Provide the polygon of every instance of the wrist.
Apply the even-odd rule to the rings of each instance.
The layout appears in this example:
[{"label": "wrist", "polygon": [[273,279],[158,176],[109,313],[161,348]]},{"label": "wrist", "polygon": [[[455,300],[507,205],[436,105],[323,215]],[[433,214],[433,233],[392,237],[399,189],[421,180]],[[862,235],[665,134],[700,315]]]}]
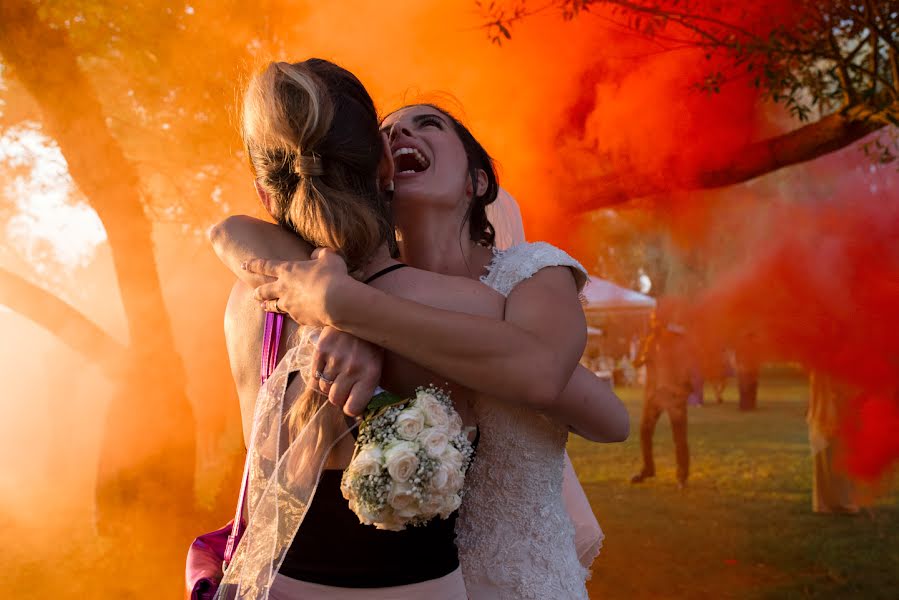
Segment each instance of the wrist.
[{"label": "wrist", "polygon": [[340,278],[332,287],[327,297],[325,309],[327,319],[326,325],[342,331],[347,331],[351,325],[353,315],[357,315],[361,306],[365,303],[369,293],[373,289],[349,276]]}]

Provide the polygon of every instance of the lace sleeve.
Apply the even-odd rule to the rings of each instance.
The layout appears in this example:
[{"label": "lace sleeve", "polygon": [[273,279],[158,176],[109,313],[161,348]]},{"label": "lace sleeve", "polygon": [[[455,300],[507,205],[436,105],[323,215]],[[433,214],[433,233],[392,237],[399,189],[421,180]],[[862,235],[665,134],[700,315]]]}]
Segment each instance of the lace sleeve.
[{"label": "lace sleeve", "polygon": [[531,277],[542,269],[555,266],[565,266],[570,268],[575,278],[578,292],[582,290],[588,278],[587,272],[579,262],[562,250],[545,242],[519,244],[503,251],[494,250],[494,259],[488,267],[488,273],[482,277],[481,281],[506,296],[521,282]]}]

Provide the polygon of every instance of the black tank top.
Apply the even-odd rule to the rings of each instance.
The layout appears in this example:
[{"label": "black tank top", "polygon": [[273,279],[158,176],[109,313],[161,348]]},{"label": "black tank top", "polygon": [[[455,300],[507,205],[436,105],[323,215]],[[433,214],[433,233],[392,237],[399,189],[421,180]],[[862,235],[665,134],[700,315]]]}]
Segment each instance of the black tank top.
[{"label": "black tank top", "polygon": [[340,492],[341,470],[324,470],[308,512],[280,568],[280,574],[295,579],[330,586],[353,588],[387,587],[417,583],[445,576],[455,570],[459,565],[454,532],[456,517],[455,513],[448,519],[435,519],[420,527],[411,527],[399,532],[379,530],[372,526],[361,524]]},{"label": "black tank top", "polygon": [[[324,470],[306,516],[281,565],[280,574],[295,579],[323,585],[352,588],[368,588],[396,586],[417,583],[442,577],[454,571],[459,565],[454,533],[456,514],[445,520],[436,518],[422,527],[411,527],[399,532],[385,531],[360,523],[358,517],[350,509],[340,490],[342,470]],[[399,263],[377,272],[364,282],[367,283],[407,265]]]}]

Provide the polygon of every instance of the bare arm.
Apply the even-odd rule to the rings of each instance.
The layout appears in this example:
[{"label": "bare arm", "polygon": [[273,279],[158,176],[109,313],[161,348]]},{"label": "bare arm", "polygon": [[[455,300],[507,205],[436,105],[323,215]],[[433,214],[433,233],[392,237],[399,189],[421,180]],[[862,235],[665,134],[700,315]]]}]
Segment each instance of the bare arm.
[{"label": "bare arm", "polygon": [[[226,335],[230,332],[228,348],[242,405],[252,406],[258,391],[258,349],[251,345],[257,340],[262,326],[264,313],[252,296],[252,288],[267,282],[270,278],[241,269],[242,262],[260,257],[280,257],[284,259],[308,260],[312,247],[295,234],[278,225],[247,216],[237,215],[227,218],[209,229],[208,236],[218,257],[238,278],[233,290],[226,317]],[[322,364],[322,372],[336,374],[337,378],[331,386],[322,386],[320,381],[315,382],[321,392],[326,394],[330,402],[352,415],[360,414],[372,396],[381,374],[383,354],[381,350],[357,338],[326,327],[320,334],[312,359],[312,365]],[[246,339],[239,338],[240,332],[252,332],[253,337]],[[252,369],[242,364],[251,356]],[[239,313],[243,321],[234,320]]]},{"label": "bare arm", "polygon": [[[373,336],[370,341],[407,357],[470,388],[496,398],[519,403],[523,401],[585,438],[597,442],[618,442],[627,439],[629,432],[629,414],[607,380],[601,379],[577,363],[583,352],[586,328],[570,271],[563,266],[542,270],[531,279],[519,284],[506,301],[505,321],[453,313],[428,315],[416,314],[415,303],[398,303],[393,310],[358,297],[333,325],[360,337]],[[572,361],[576,365],[573,374],[568,366]],[[565,297],[573,299],[569,306],[565,307]],[[359,312],[364,305],[371,313]]]},{"label": "bare arm", "polygon": [[444,310],[389,295],[346,276],[345,264],[331,251],[317,251],[317,258],[306,262],[282,262],[252,261],[249,270],[277,277],[278,281],[256,288],[256,298],[262,300],[278,298],[279,306],[301,323],[329,325],[367,340],[481,393],[541,410],[551,407],[568,382],[583,351],[586,340],[586,327],[574,280],[569,269],[564,267],[547,267],[516,287],[506,300],[504,321]]},{"label": "bare arm", "polygon": [[210,228],[208,236],[219,259],[242,281],[253,288],[273,280],[271,278],[242,269],[241,265],[246,261],[259,258],[287,260],[308,260],[313,248],[297,235],[276,224],[243,215],[228,216],[227,218]]},{"label": "bare arm", "polygon": [[[542,392],[538,389],[528,387],[529,378],[510,377],[501,370],[482,368],[479,357],[489,354],[483,347],[478,357],[472,354],[473,344],[464,341],[457,348],[459,354],[456,362],[440,365],[439,371],[446,377],[464,384],[457,375],[456,366],[475,368],[469,375],[479,384],[470,387],[491,396],[504,396],[518,403],[530,395],[531,403],[544,409],[546,415],[570,427],[577,433],[590,440],[610,442],[623,440],[628,436],[629,418],[626,410],[607,382],[596,377],[592,372],[578,365],[559,395],[549,404],[545,398],[552,390]],[[261,258],[305,259],[309,257],[309,246],[293,234],[278,226],[251,217],[235,216],[227,219],[210,230],[210,238],[220,259],[242,279],[251,285],[260,285],[272,278],[241,269],[241,264],[248,259]],[[541,362],[544,354],[538,350],[518,366]],[[565,273],[561,277],[563,284],[572,288],[570,298],[575,296],[570,275]],[[514,368],[516,357],[501,356],[497,359]],[[539,309],[530,315],[519,315],[522,319],[543,317]],[[486,338],[476,324],[473,328],[478,341]],[[351,365],[351,359],[336,357],[335,363]],[[551,365],[542,380],[552,382]],[[512,302],[529,300],[516,294],[511,297]],[[433,340],[426,337],[423,346],[428,347]],[[354,405],[350,412],[358,412],[362,407]],[[550,302],[547,313],[552,314],[555,310]],[[416,353],[412,359],[420,362]],[[519,355],[528,353],[525,348]],[[534,370],[537,379],[539,370]]]},{"label": "bare arm", "polygon": [[630,429],[629,415],[627,409],[614,392],[609,380],[598,377],[582,365],[578,365],[568,383],[555,403],[543,413],[558,423],[567,424],[572,432],[594,442],[619,442],[627,439]]}]

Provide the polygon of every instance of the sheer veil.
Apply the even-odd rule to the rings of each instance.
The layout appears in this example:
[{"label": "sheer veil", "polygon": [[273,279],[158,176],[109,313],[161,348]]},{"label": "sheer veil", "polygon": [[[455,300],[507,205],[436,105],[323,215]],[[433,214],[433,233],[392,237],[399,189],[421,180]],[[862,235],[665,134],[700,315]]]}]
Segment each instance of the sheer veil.
[{"label": "sheer veil", "polygon": [[[260,389],[255,408],[252,431],[248,451],[250,462],[247,497],[248,525],[216,595],[216,599],[267,600],[270,588],[285,556],[305,516],[316,489],[322,469],[332,448],[350,432],[351,428],[340,409],[325,401],[292,440],[287,427],[287,416],[294,400],[300,398],[310,377],[312,354],[319,328],[301,327],[297,343],[288,350],[273,373]],[[290,396],[286,394],[289,376],[296,371],[301,380],[292,385]]]}]

